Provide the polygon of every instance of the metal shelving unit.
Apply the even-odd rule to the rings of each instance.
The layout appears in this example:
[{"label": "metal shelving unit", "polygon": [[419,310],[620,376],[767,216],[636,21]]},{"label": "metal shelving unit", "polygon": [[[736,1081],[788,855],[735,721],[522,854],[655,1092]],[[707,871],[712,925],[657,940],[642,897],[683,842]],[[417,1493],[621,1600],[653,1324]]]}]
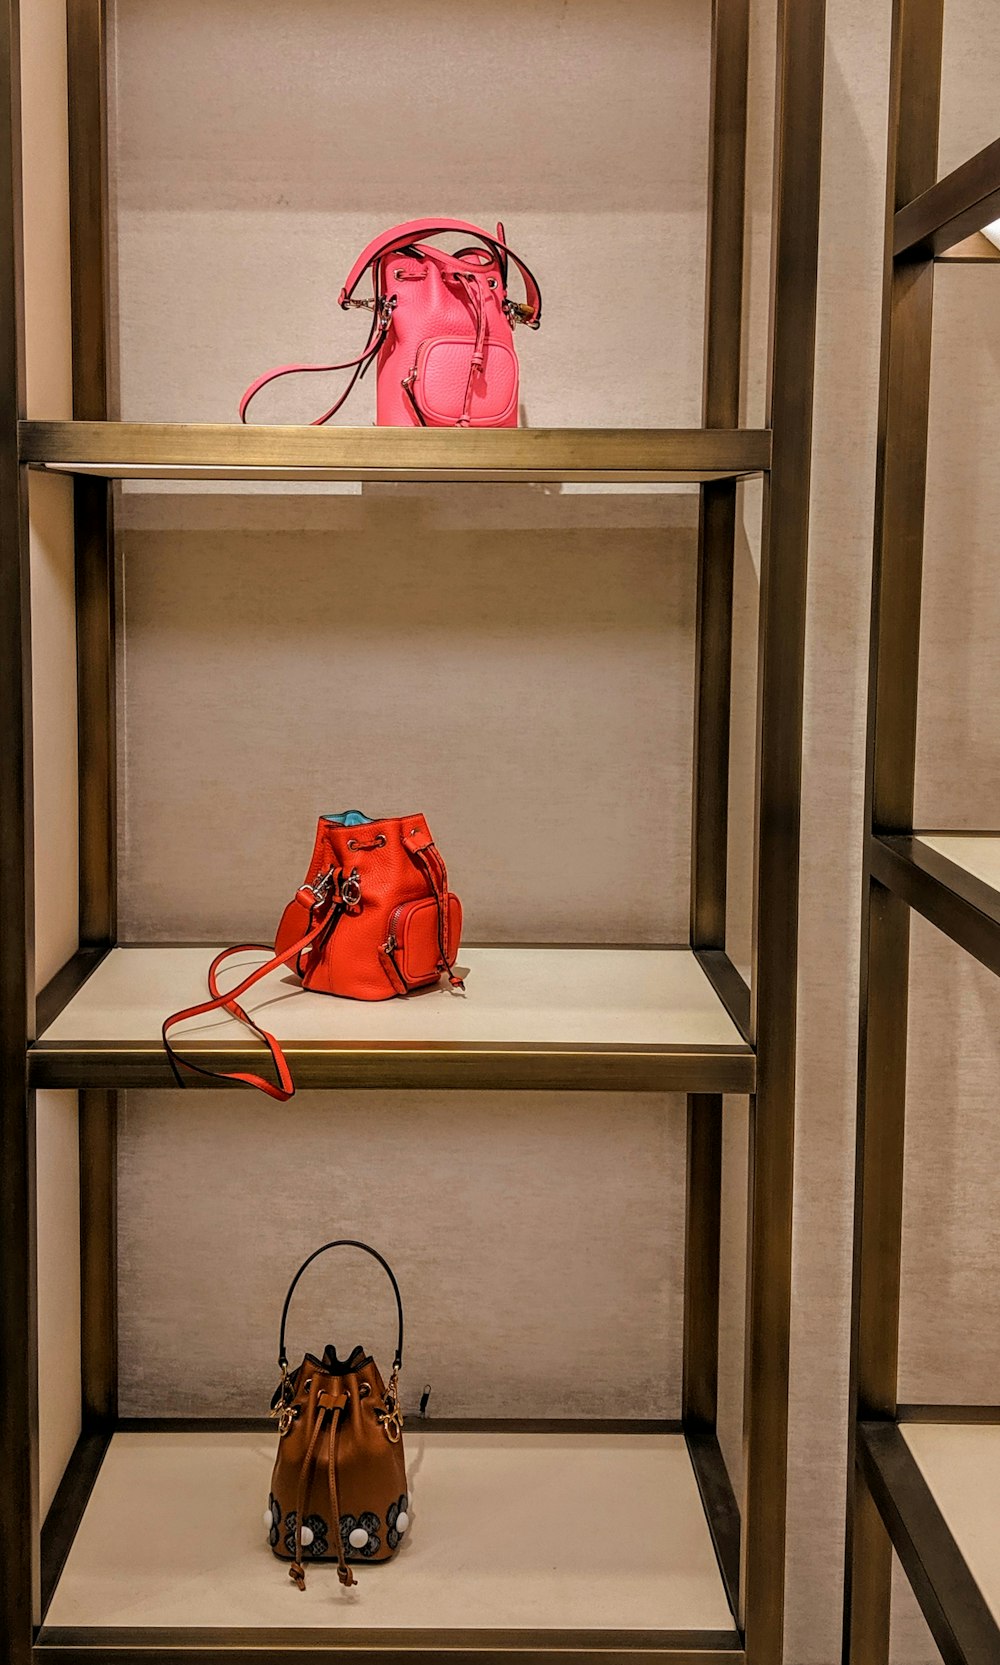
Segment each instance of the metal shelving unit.
[{"label": "metal shelving unit", "polygon": [[1000,834],[913,829],[921,590],[935,265],[987,261],[997,254],[977,230],[1000,215],[1000,140],[941,179],[937,175],[944,0],[895,0],[894,10],[867,762],[852,1370],[853,1380],[852,1459],[849,1479],[845,1656],[854,1665],[879,1665],[889,1658],[892,1551],[896,1551],[946,1665],[994,1665],[1000,1658],[1000,1508],[997,1504],[995,1454],[1000,1446],[1000,1407],[899,1404],[897,1383],[904,1159],[910,918],[913,911],[1000,975]]},{"label": "metal shelving unit", "polygon": [[[17,0],[3,0],[0,31],[0,744],[9,772],[0,830],[0,1063],[2,1067],[0,1319],[5,1388],[0,1407],[0,1611],[9,1665],[203,1661],[303,1661],[327,1654],[368,1661],[452,1657],[457,1661],[573,1659],[776,1664],[781,1657],[791,1256],[800,758],[824,34],[824,0],[780,0],[778,17],[767,429],[739,429],[749,0],[714,0],[703,428],[460,432],[135,424],[109,421],[106,39],[103,0],[67,0],[74,421],[26,421]],[[660,1625],[613,1621],[603,1629],[448,1622],[371,1630],[290,1628],[280,1622],[134,1622],[108,1613],[74,1623],[67,1591],[85,1565],[116,1474],[128,1476],[128,1456],[185,1433],[185,1424],[125,1424],[117,1412],[116,1093],[133,1085],[170,1086],[149,1014],[182,1003],[194,974],[190,952],[119,943],[116,924],[113,481],[121,479],[238,479],[688,481],[700,484],[690,940],[661,949],[470,946],[483,998],[425,1034],[416,1004],[336,1017],[324,1001],[288,1049],[303,1085],[398,1088],[428,1085],[685,1091],[689,1101],[682,1422],[447,1424],[427,1433],[428,1448],[462,1430],[484,1441],[511,1433],[556,1443],[566,1435],[652,1441],[677,1480],[676,1503],[705,1552],[696,1572],[714,1618]],[[45,988],[35,990],[33,834],[28,470],[73,475],[76,544],[80,866],[80,947]],[[42,1084],[80,1092],[82,1433],[50,1511],[39,1519],[35,1259],[35,1090]],[[764,482],[758,681],[753,961],[749,986],[725,953],[733,574],[738,479],[756,473]],[[751,1143],[743,1487],[735,1497],[716,1436],[723,1093],[749,1094]],[[505,988],[528,985],[551,953],[562,953],[578,998],[553,1014],[511,1015]],[[594,996],[609,952],[630,968],[626,1022]],[[189,1427],[210,1466],[215,1436],[236,1437],[248,1425],[223,1419]],[[684,1551],[656,1584],[667,1605],[691,1576]],[[229,1067],[243,1046],[224,1037],[203,1043],[216,1066]]]},{"label": "metal shelving unit", "polygon": [[724,429],[667,430],[535,429],[478,430],[282,427],[198,424],[70,423],[25,422],[21,428],[21,460],[37,468],[123,479],[277,479],[445,481],[698,482],[746,477],[768,468],[770,461],[770,435],[766,430]]}]

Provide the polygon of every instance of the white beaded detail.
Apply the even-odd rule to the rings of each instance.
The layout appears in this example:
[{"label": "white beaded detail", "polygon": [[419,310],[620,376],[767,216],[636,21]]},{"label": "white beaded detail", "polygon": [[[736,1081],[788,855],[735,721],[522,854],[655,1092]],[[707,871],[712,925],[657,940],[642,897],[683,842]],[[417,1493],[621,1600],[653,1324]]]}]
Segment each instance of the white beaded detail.
[{"label": "white beaded detail", "polygon": [[398,1514],[395,1524],[395,1529],[399,1534],[403,1534],[407,1530],[409,1523],[409,1518],[407,1513],[404,1511]]},{"label": "white beaded detail", "polygon": [[360,1527],[356,1527],[349,1533],[349,1543],[352,1548],[360,1550],[367,1546],[369,1539],[369,1534],[367,1530]]},{"label": "white beaded detail", "polygon": [[301,1532],[301,1542],[303,1547],[307,1547],[313,1543],[314,1539],[314,1532],[310,1527],[303,1525]]},{"label": "white beaded detail", "polygon": [[271,1508],[268,1506],[263,1515],[263,1523],[266,1529],[269,1531],[274,1523]]}]

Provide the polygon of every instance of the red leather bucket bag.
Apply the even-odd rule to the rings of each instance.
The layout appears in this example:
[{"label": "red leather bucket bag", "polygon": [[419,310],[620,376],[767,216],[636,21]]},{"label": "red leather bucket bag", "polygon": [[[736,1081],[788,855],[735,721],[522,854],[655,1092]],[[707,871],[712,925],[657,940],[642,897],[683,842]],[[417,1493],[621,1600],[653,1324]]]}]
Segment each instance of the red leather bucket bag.
[{"label": "red leather bucket bag", "polygon": [[[513,330],[518,322],[537,330],[541,320],[541,295],[535,277],[506,243],[502,222],[493,234],[461,220],[425,219],[398,225],[372,241],[353,266],[338,300],[341,308],[370,308],[372,320],[367,343],[359,358],[340,364],[287,364],[268,371],[251,384],[240,401],[239,414],[244,423],[250,402],[274,379],[293,373],[353,370],[345,391],[312,425],[323,425],[340,410],[359,378],[377,362],[377,424],[391,426],[515,427],[518,420],[519,369]],[[475,245],[450,253],[424,240],[449,232],[477,239]],[[507,295],[508,266],[515,265],[525,288],[526,301],[518,304]],[[372,295],[359,300],[354,295],[366,274],[371,275]]]},{"label": "red leather bucket bag", "polygon": [[[435,984],[445,975],[454,991],[464,991],[464,982],[455,969],[462,928],[462,905],[449,888],[447,870],[422,814],[373,821],[355,811],[342,815],[320,817],[307,876],[281,916],[272,953],[269,944],[239,944],[218,955],[208,970],[209,1000],[174,1013],[162,1024],[163,1043],[178,1085],[186,1085],[178,1065],[212,1077],[219,1076],[250,1085],[283,1102],[293,1095],[294,1084],[280,1043],[248,1014],[240,1003],[247,990],[279,966],[288,965],[305,989],[360,1000],[381,1001]],[[279,1078],[276,1084],[253,1072],[214,1072],[179,1054],[169,1040],[169,1030],[183,1021],[221,1009],[245,1023],[268,1047]],[[228,956],[261,948],[270,956],[230,991],[220,991],[217,977]]]}]

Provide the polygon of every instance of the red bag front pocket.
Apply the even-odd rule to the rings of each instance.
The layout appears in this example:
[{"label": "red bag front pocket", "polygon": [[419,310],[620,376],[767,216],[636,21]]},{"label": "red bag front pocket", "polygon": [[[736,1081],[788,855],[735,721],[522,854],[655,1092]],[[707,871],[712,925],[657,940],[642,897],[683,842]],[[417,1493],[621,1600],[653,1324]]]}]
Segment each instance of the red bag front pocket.
[{"label": "red bag front pocket", "polygon": [[462,924],[462,911],[459,899],[449,891],[447,899],[448,940],[442,946],[437,902],[434,897],[427,897],[397,906],[390,918],[389,935],[383,949],[383,954],[401,986],[398,991],[435,982],[446,968],[444,949],[453,961],[459,946]]},{"label": "red bag front pocket", "polygon": [[[464,413],[474,343],[467,337],[443,337],[426,340],[418,348],[413,391],[419,409],[428,425],[455,426]],[[471,427],[505,424],[516,410],[518,391],[518,362],[512,347],[501,341],[487,341],[482,371],[473,376],[469,414]]]}]

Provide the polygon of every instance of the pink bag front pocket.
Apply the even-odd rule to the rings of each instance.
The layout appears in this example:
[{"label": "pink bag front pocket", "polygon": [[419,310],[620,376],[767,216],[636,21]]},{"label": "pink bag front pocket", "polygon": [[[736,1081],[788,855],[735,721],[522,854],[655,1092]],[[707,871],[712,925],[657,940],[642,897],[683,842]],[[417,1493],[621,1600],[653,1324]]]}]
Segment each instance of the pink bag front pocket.
[{"label": "pink bag front pocket", "polygon": [[[431,426],[455,426],[464,414],[473,349],[473,342],[467,337],[439,337],[423,341],[418,349],[412,392],[424,421]],[[518,361],[512,347],[502,341],[486,341],[483,368],[473,375],[469,422],[471,427],[515,425],[518,394]]]}]

